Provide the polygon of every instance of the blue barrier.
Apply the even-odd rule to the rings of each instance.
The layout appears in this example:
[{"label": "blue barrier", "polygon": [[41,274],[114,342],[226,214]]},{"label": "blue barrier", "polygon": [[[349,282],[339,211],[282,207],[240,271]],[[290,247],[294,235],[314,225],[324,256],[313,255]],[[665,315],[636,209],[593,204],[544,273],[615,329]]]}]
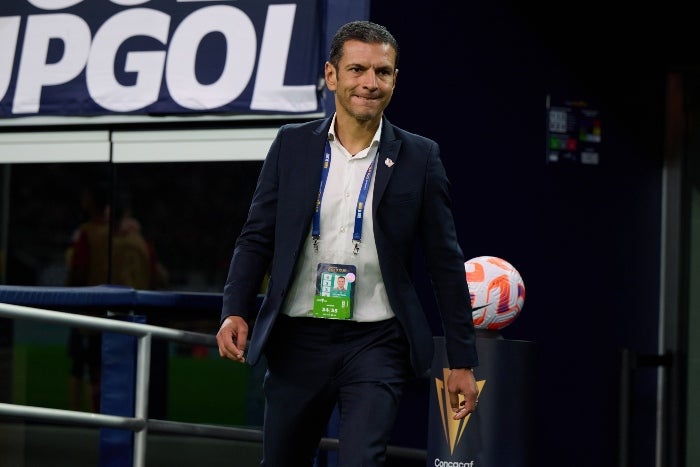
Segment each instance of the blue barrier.
[{"label": "blue barrier", "polygon": [[124,286],[106,285],[78,287],[45,287],[0,285],[0,302],[26,306],[43,307],[109,307],[132,308],[153,307],[162,308],[221,309],[222,295],[211,293],[154,291],[139,290]]}]

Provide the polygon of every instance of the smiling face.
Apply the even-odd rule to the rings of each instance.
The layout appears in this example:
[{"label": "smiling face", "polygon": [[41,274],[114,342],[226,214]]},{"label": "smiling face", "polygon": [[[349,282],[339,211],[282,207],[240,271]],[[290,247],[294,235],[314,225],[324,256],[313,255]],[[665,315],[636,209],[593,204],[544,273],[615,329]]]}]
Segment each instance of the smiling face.
[{"label": "smiling face", "polygon": [[345,287],[345,277],[341,276],[336,279],[336,285],[338,289],[344,289]]},{"label": "smiling face", "polygon": [[384,110],[388,105],[392,97],[398,71],[395,67],[396,51],[389,44],[381,43],[367,43],[356,40],[347,40],[343,46],[343,52],[339,62],[337,68],[328,61],[325,66],[325,78],[328,89],[335,92],[336,111],[339,118],[350,117],[359,122],[371,122],[378,123]]}]

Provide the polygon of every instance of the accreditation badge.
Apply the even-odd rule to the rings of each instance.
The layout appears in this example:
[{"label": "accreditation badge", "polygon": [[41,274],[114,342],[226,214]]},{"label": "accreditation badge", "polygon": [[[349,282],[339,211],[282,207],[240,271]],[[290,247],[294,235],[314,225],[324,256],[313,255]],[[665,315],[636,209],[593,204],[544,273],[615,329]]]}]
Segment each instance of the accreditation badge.
[{"label": "accreditation badge", "polygon": [[323,263],[319,263],[317,267],[316,291],[312,313],[314,317],[320,318],[337,319],[352,319],[353,314],[354,291],[357,278],[356,275],[356,267],[352,265]]}]

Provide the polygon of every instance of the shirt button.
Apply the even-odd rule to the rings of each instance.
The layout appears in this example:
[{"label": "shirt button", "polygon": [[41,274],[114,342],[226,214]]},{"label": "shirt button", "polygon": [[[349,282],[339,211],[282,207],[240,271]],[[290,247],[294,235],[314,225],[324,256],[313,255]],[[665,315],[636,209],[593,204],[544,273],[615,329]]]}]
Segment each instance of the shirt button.
[{"label": "shirt button", "polygon": [[345,230],[346,230],[344,226],[340,228],[340,232],[345,232]]}]

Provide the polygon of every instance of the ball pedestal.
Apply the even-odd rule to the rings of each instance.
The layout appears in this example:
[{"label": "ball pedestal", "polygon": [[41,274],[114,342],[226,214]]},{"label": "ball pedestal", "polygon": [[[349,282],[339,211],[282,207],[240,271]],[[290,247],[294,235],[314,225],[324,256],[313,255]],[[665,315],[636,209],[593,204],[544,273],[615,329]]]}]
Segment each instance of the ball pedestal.
[{"label": "ball pedestal", "polygon": [[500,334],[479,332],[477,336],[477,348],[480,364],[474,371],[480,392],[478,408],[474,413],[459,421],[453,420],[446,388],[446,381],[449,370],[443,337],[434,337],[435,355],[430,375],[427,466],[444,465],[458,465],[466,467],[528,467],[534,465],[535,421],[535,377],[536,354],[534,342],[501,339]]}]

